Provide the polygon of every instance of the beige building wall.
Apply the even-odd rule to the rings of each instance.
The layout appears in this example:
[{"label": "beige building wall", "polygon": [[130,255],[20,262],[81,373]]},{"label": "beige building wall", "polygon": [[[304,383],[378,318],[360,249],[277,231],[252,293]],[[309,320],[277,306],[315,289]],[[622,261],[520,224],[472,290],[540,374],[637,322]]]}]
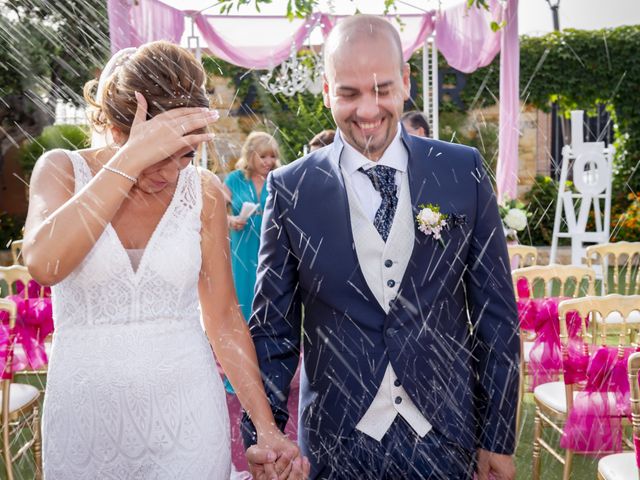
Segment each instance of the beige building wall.
[{"label": "beige building wall", "polygon": [[[522,198],[533,186],[537,174],[549,175],[550,169],[550,140],[551,130],[550,115],[537,109],[532,106],[521,103],[520,117],[519,121],[518,198]],[[497,104],[486,108],[470,111],[468,117],[470,122],[482,120],[483,122],[492,123],[498,128],[499,122],[499,107]],[[474,125],[469,125],[469,130],[474,130]]]}]

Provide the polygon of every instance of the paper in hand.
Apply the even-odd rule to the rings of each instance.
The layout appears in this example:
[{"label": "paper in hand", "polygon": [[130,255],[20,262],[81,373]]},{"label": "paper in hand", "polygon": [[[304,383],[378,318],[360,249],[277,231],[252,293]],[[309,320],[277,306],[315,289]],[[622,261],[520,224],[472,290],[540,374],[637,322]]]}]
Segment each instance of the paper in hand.
[{"label": "paper in hand", "polygon": [[249,217],[255,213],[259,206],[258,204],[250,202],[243,202],[241,210],[238,216],[243,220],[246,221]]}]

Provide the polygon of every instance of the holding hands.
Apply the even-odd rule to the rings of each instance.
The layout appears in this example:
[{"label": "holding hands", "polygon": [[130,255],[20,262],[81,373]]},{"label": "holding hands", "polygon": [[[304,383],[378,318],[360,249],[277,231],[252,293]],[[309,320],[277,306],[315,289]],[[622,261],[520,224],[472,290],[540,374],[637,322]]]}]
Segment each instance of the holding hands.
[{"label": "holding hands", "polygon": [[258,444],[251,447],[247,450],[246,454],[252,476],[257,480],[305,480],[310,474],[310,465],[307,459],[301,456],[298,447],[279,431],[274,431],[267,434],[258,435]]}]

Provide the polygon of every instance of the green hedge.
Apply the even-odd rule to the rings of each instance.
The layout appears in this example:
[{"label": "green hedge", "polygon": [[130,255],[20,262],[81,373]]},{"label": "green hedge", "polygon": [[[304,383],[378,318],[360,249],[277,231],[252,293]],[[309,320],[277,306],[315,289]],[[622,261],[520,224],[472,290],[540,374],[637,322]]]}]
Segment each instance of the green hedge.
[{"label": "green hedge", "polygon": [[41,134],[20,148],[18,159],[27,177],[29,175],[38,159],[44,152],[59,148],[70,150],[76,150],[82,148],[86,148],[90,143],[89,131],[87,127],[72,125],[53,125],[45,128]]}]

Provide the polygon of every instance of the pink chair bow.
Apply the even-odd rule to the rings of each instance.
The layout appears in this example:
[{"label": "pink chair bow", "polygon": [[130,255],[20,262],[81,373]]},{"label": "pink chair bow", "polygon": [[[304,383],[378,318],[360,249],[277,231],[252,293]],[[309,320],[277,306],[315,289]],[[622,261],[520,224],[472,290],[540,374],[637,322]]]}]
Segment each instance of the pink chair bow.
[{"label": "pink chair bow", "polygon": [[[532,378],[532,388],[544,383],[558,381],[563,366],[559,333],[558,304],[567,298],[561,297],[539,298],[530,298],[528,285],[526,279],[522,278],[517,283],[518,297],[518,309],[521,328],[535,332],[535,337],[529,358],[529,367]],[[582,340],[579,338],[580,318],[568,313],[567,320],[570,340],[569,344],[570,360],[578,370],[580,376],[583,377],[586,364],[581,357]]]},{"label": "pink chair bow", "polygon": [[561,441],[561,447],[584,453],[617,452],[622,451],[622,417],[630,415],[630,391],[627,373],[627,361],[634,348],[625,348],[621,357],[618,348],[609,346],[599,346],[589,357],[585,375],[586,381],[584,389],[575,395],[573,407],[569,413]]},{"label": "pink chair bow", "polygon": [[[16,282],[16,290],[17,294],[6,297],[17,305],[17,311],[14,342],[20,343],[23,349],[14,353],[12,364],[12,372],[20,371],[28,366],[35,370],[40,369],[47,365],[48,361],[45,349],[45,339],[54,330],[50,292],[48,287],[43,288],[36,282],[31,280],[27,286],[27,297],[24,296],[25,285],[20,281]],[[4,373],[8,350],[10,334],[8,326],[9,320],[7,312],[0,312],[0,368]],[[44,296],[39,297],[42,289]]]}]

